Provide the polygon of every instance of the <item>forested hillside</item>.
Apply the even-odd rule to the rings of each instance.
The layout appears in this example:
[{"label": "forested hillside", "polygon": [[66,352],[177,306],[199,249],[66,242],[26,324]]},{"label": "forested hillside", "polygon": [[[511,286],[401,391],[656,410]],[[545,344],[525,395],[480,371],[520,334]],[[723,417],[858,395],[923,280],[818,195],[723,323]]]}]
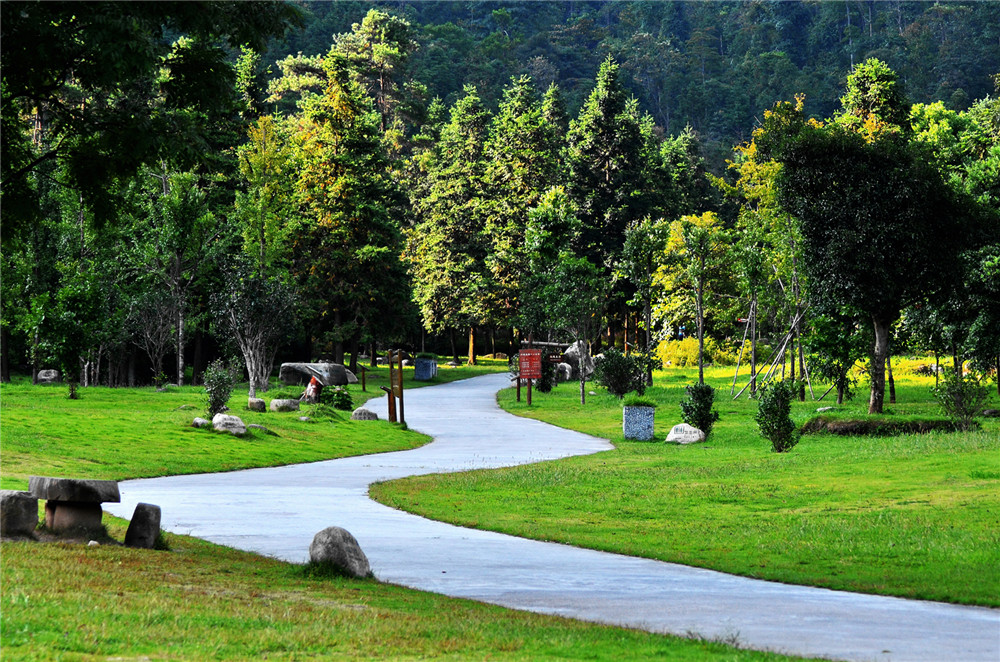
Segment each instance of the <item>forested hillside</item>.
[{"label": "forested hillside", "polygon": [[922,2],[858,0],[809,0],[794,2],[756,0],[749,2],[624,2],[620,1],[514,2],[306,2],[306,26],[274,46],[266,59],[275,60],[286,54],[326,54],[333,35],[347,32],[374,6],[407,19],[414,27],[417,47],[409,62],[410,76],[425,85],[427,98],[440,97],[449,106],[468,84],[475,85],[487,105],[495,109],[511,76],[527,74],[542,91],[555,81],[560,86],[570,114],[575,115],[592,88],[598,65],[612,54],[627,74],[625,84],[665,134],[677,134],[690,124],[708,145],[716,170],[732,145],[749,137],[751,129],[774,102],[804,93],[806,113],[827,118],[836,109],[846,76],[854,65],[876,56],[898,73],[912,102],[926,103],[941,100],[949,109],[962,110],[994,90],[990,76],[1000,70],[1000,2]]}]

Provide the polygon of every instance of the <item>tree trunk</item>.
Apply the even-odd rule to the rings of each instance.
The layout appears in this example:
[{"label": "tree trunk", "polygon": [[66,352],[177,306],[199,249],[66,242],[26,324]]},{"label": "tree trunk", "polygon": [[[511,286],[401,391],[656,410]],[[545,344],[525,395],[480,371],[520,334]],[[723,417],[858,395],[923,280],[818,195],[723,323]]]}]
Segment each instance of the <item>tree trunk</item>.
[{"label": "tree trunk", "polygon": [[751,315],[750,319],[751,329],[751,384],[750,395],[752,399],[756,394],[757,387],[756,382],[756,377],[757,373],[756,366],[757,355],[756,351],[757,333],[756,321],[757,307],[757,303],[756,294],[754,294],[751,306]]},{"label": "tree trunk", "polygon": [[377,360],[377,342],[373,339],[371,343],[370,362],[370,367],[375,368],[378,366]]},{"label": "tree trunk", "polygon": [[889,400],[890,404],[896,404],[896,396],[891,360],[891,349],[886,358],[886,363],[889,393]]},{"label": "tree trunk", "polygon": [[178,386],[184,386],[184,372],[185,368],[184,353],[184,348],[185,338],[184,334],[185,316],[184,311],[185,307],[183,297],[178,301],[177,328],[177,382]]},{"label": "tree trunk", "polygon": [[698,356],[699,378],[699,384],[704,385],[704,334],[703,305],[703,287],[700,281],[697,286],[696,299],[696,309],[698,342]]},{"label": "tree trunk", "polygon": [[[940,361],[939,351],[935,350],[935,363],[934,367],[935,379],[935,388],[939,387],[939,381],[940,375],[939,371]],[[1000,384],[1000,380],[998,380],[998,384]]]},{"label": "tree trunk", "polygon": [[581,345],[581,349],[579,361],[580,393],[580,399],[581,405],[585,405],[586,386],[585,388],[586,377],[585,366],[589,355],[586,340]]},{"label": "tree trunk", "polygon": [[476,359],[475,340],[475,326],[471,324],[469,328],[468,347],[468,356],[467,365],[477,365]]},{"label": "tree trunk", "polygon": [[351,346],[350,350],[351,354],[351,359],[349,368],[351,372],[357,374],[358,370],[358,356],[360,349],[360,340],[356,335],[351,341]]},{"label": "tree trunk", "polygon": [[647,386],[652,386],[652,364],[650,360],[652,352],[651,343],[651,302],[648,297],[645,302],[644,311],[644,323],[645,327],[644,332],[645,339],[644,346],[644,351],[647,363],[646,378],[646,382]]},{"label": "tree trunk", "polygon": [[195,334],[195,339],[193,359],[193,366],[192,385],[198,384],[202,381],[200,378],[204,370],[204,332],[200,329],[196,329]]},{"label": "tree trunk", "polygon": [[871,370],[871,388],[869,406],[869,414],[881,414],[883,410],[883,405],[885,393],[885,365],[888,354],[892,320],[873,315],[873,324],[875,335],[875,339]]},{"label": "tree trunk", "polygon": [[841,384],[837,386],[837,405],[843,405],[844,403],[845,391],[845,387]]},{"label": "tree trunk", "polygon": [[459,363],[455,330],[453,329],[449,329],[449,337],[453,356],[453,360],[456,365]]}]

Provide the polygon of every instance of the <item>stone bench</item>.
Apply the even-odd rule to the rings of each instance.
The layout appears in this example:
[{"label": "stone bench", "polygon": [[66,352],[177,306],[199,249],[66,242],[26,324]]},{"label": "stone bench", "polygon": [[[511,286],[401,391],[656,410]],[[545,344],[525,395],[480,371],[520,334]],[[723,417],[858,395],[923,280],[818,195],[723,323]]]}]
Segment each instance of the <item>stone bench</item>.
[{"label": "stone bench", "polygon": [[101,531],[103,511],[101,506],[102,502],[121,502],[117,481],[76,479],[31,476],[29,482],[29,491],[33,497],[46,500],[45,509],[45,526],[55,532],[85,531],[90,532],[97,532]]}]

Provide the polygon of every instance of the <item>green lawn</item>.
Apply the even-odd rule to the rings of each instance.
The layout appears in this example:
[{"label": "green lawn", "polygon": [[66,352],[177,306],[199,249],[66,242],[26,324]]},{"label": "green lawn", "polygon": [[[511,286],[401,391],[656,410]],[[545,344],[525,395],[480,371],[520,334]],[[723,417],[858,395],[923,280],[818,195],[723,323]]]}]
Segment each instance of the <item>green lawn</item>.
[{"label": "green lawn", "polygon": [[[9,542],[0,543],[0,645],[4,661],[143,659],[464,659],[531,660],[548,659],[734,661],[786,660],[795,658],[739,650],[726,643],[688,640],[526,613],[411,590],[371,581],[308,577],[303,567],[167,533],[170,552],[103,546]],[[82,388],[80,400],[68,400],[66,386],[32,386],[23,379],[0,386],[0,469],[4,489],[24,489],[31,474],[116,479],[283,464],[414,447],[426,442],[426,437],[383,422],[350,422],[347,417],[298,422],[298,414],[252,414],[245,410],[245,390],[233,397],[229,406],[247,422],[261,422],[281,436],[254,434],[243,439],[189,427],[192,417],[204,414],[204,390],[196,387],[171,388],[161,394],[152,389]],[[505,362],[486,362],[482,367],[442,368],[434,384],[506,368]],[[112,537],[124,539],[125,521],[105,516]],[[370,376],[369,391],[386,382],[383,369]],[[352,387],[355,403],[366,396]],[[266,399],[285,394],[278,390],[265,394]]]},{"label": "green lawn", "polygon": [[[678,404],[685,385],[696,379],[696,371],[679,369],[657,374],[655,387],[646,394],[657,400],[657,443],[627,442],[622,440],[620,403],[597,386],[582,407],[576,383],[560,385],[549,395],[535,393],[531,409],[507,390],[499,395],[501,406],[511,412],[612,439],[616,451],[511,469],[419,477],[373,486],[372,495],[384,503],[436,519],[523,536],[687,564],[784,582],[977,605],[1000,606],[1000,420],[987,420],[981,432],[867,437],[808,435],[789,453],[775,454],[757,432],[752,418],[756,405],[744,398],[734,402],[728,395],[732,369],[709,370],[722,417],[707,443],[681,447],[661,443],[670,427],[680,421]],[[928,390],[934,379],[897,375],[898,404],[888,405],[892,418],[940,416]],[[864,416],[867,401],[863,393],[834,416]],[[793,405],[793,418],[803,423],[821,403],[810,401]]]}]

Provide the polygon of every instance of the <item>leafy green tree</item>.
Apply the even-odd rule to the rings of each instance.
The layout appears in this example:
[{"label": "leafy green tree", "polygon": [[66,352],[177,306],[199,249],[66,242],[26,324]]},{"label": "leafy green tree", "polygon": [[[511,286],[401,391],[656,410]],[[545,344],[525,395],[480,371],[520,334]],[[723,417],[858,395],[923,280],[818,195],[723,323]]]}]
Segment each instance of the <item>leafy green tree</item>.
[{"label": "leafy green tree", "polygon": [[153,287],[163,288],[173,301],[176,357],[177,384],[184,385],[185,357],[192,294],[225,248],[226,227],[219,223],[208,202],[206,187],[196,174],[188,172],[171,172],[148,170],[144,172],[145,181],[133,183],[130,196],[133,200],[133,234],[126,255],[136,273]]},{"label": "leafy green tree", "polygon": [[234,340],[243,356],[249,380],[249,397],[256,397],[257,391],[267,391],[276,353],[282,342],[286,341],[296,325],[297,298],[291,287],[274,276],[269,276],[245,263],[237,263],[226,270],[223,288],[212,299],[212,309],[226,335]]},{"label": "leafy green tree", "polygon": [[598,263],[609,266],[621,250],[627,225],[657,211],[656,200],[658,193],[652,185],[651,165],[659,162],[650,117],[641,115],[636,100],[628,96],[617,64],[610,56],[600,67],[594,89],[581,110],[578,118],[572,122],[568,136],[568,160],[570,168],[570,194],[578,208],[583,227],[583,239],[588,255]]},{"label": "leafy green tree", "polygon": [[[640,306],[643,315],[644,339],[643,354],[649,356],[652,351],[652,340],[654,284],[654,277],[667,248],[670,226],[662,219],[654,220],[647,216],[640,221],[631,223],[626,229],[624,245],[618,267],[623,276],[629,280],[635,290],[635,296],[629,304]],[[646,362],[645,379],[647,385],[652,385],[652,366]]]},{"label": "leafy green tree", "polygon": [[860,135],[835,125],[821,130],[805,126],[778,150],[782,165],[778,193],[783,207],[798,218],[804,239],[803,262],[814,301],[855,308],[871,319],[875,335],[871,377],[870,413],[881,413],[885,387],[885,362],[888,355],[891,328],[904,306],[932,292],[939,292],[953,274],[967,212],[959,207],[937,171],[910,149],[907,143],[892,136],[870,142]]},{"label": "leafy green tree", "polygon": [[530,209],[536,206],[547,189],[558,184],[560,179],[559,128],[549,123],[528,77],[513,79],[491,124],[485,148],[486,168],[484,176],[485,189],[490,194],[484,198],[485,222],[484,231],[490,243],[486,260],[490,275],[487,307],[490,318],[497,323],[509,324],[517,309],[517,296],[521,281],[528,267],[524,235]]},{"label": "leafy green tree", "polygon": [[[447,124],[443,127],[437,147],[427,166],[429,190],[425,197],[411,200],[418,223],[410,232],[409,254],[414,282],[414,296],[427,330],[435,332],[454,331],[465,326],[470,329],[470,362],[474,360],[474,326],[487,320],[483,294],[489,290],[485,262],[490,248],[484,231],[486,220],[483,185],[486,168],[485,147],[490,115],[475,89],[469,86],[464,97],[454,104]],[[453,353],[457,361],[457,348],[453,340]]]},{"label": "leafy green tree", "polygon": [[405,269],[401,261],[402,233],[392,211],[401,204],[401,194],[389,177],[388,157],[381,140],[377,113],[356,83],[352,82],[346,60],[334,50],[323,62],[327,82],[323,95],[303,99],[304,130],[298,159],[299,165],[296,187],[304,223],[296,243],[293,270],[315,319],[334,341],[335,362],[343,362],[344,342],[357,342],[367,324],[379,324],[375,310],[403,310],[409,297]]},{"label": "leafy green tree", "polygon": [[671,223],[662,263],[654,277],[654,283],[667,295],[659,304],[661,318],[670,307],[677,311],[678,305],[686,300],[694,304],[694,314],[699,343],[699,384],[704,384],[704,348],[706,305],[706,295],[717,289],[724,279],[729,262],[728,236],[717,215],[710,211],[699,216],[689,215]]},{"label": "leafy green tree", "polygon": [[293,179],[295,171],[294,154],[280,123],[270,116],[262,116],[249,129],[247,143],[238,148],[239,170],[247,191],[236,191],[236,221],[241,225],[245,253],[256,256],[259,271],[274,265],[286,264],[290,256],[290,242],[296,226],[296,211],[294,207],[294,188]]},{"label": "leafy green tree", "polygon": [[205,139],[212,117],[230,113],[234,103],[233,68],[227,59],[226,48],[251,47],[260,51],[269,37],[279,35],[301,19],[300,10],[285,2],[260,2],[250,12],[236,4],[212,2],[160,2],[123,5],[104,3],[5,3],[0,11],[4,49],[4,129],[16,128],[6,123],[18,115],[30,116],[49,136],[28,156],[23,138],[16,139],[17,150],[3,159],[2,187],[8,223],[22,222],[32,215],[30,190],[34,188],[31,177],[45,162],[58,162],[65,169],[66,181],[77,190],[98,219],[114,219],[116,207],[111,203],[112,182],[136,173],[142,164],[154,163],[169,154],[196,162],[205,154]]}]

